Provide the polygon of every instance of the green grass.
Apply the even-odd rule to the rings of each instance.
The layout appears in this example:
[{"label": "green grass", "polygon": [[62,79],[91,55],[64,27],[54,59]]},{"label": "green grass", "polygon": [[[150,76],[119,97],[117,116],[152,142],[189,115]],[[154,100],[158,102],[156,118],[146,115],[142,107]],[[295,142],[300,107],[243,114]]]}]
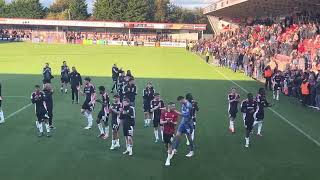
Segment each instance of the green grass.
[{"label": "green grass", "polygon": [[[104,85],[110,88],[111,84],[111,65],[116,63],[125,69],[130,69],[137,78],[137,83],[139,94],[137,98],[137,112],[134,149],[135,155],[131,157],[124,156],[120,151],[109,151],[110,139],[106,141],[96,138],[99,130],[95,126],[90,132],[82,129],[86,124],[86,120],[79,114],[80,106],[71,104],[70,95],[63,95],[59,93],[59,78],[57,74],[53,82],[56,92],[54,96],[54,120],[57,128],[50,139],[37,137],[34,125],[35,117],[33,107],[31,106],[8,119],[6,124],[0,126],[0,180],[7,180],[55,180],[59,179],[74,180],[100,180],[104,179],[121,180],[125,179],[140,180],[163,180],[178,179],[191,180],[195,179],[214,180],[278,180],[283,179],[298,180],[302,179],[313,180],[318,179],[320,147],[311,141],[272,112],[267,109],[262,139],[252,136],[252,146],[248,149],[244,149],[244,132],[243,123],[238,113],[236,126],[237,132],[233,135],[228,132],[227,107],[226,97],[229,90],[234,85],[195,55],[188,53],[183,49],[127,47],[114,47],[67,45],[53,45],[18,43],[0,44],[1,53],[0,60],[0,82],[2,83],[4,100],[3,107],[6,115],[13,113],[30,103],[29,97],[35,84],[41,84],[41,69],[45,62],[50,62],[55,74],[59,73],[61,62],[66,59],[71,67],[75,65],[83,76],[87,75],[91,76],[95,85]],[[153,128],[143,129],[142,97],[141,93],[144,86],[147,81],[152,81],[157,91],[161,93],[164,101],[174,101],[177,96],[188,92],[192,92],[200,105],[196,135],[196,155],[191,159],[185,158],[186,146],[181,144],[178,155],[173,158],[171,168],[163,167],[166,154],[164,145],[153,143]],[[304,109],[296,100],[281,96],[281,102],[275,102],[274,109],[317,141],[320,141],[319,120],[319,114],[311,109]],[[225,69],[216,68],[244,88],[254,93],[262,85],[241,75]],[[241,92],[242,98],[246,94]]]}]

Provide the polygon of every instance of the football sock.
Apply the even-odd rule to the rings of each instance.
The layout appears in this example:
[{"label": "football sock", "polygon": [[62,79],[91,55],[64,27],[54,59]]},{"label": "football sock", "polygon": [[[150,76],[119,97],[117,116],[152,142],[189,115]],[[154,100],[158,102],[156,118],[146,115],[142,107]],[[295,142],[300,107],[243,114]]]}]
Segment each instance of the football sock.
[{"label": "football sock", "polygon": [[100,134],[104,134],[103,128],[101,123],[99,123],[98,126],[98,128],[100,132]]},{"label": "football sock", "polygon": [[188,138],[190,145],[189,143],[189,147],[190,151],[193,151],[194,146],[193,141],[191,137],[191,135],[189,135]]},{"label": "football sock", "polygon": [[38,128],[40,133],[43,133],[43,126],[42,122],[40,123],[38,123]]},{"label": "football sock", "polygon": [[161,138],[163,142],[163,130],[161,128]]},{"label": "football sock", "polygon": [[246,140],[246,144],[249,145],[250,142],[249,137],[246,137],[245,140]]},{"label": "football sock", "polygon": [[39,124],[37,120],[36,123],[35,122],[37,129],[39,129]]},{"label": "football sock", "polygon": [[261,134],[261,132],[263,124],[264,123],[260,122],[258,124],[258,134]]},{"label": "football sock", "polygon": [[0,121],[4,121],[4,114],[2,110],[0,110]]},{"label": "football sock", "polygon": [[84,117],[88,118],[88,113],[85,111],[83,114]]},{"label": "football sock", "polygon": [[119,145],[120,144],[119,139],[116,139],[116,144]]},{"label": "football sock", "polygon": [[195,133],[195,129],[194,129],[191,135],[191,138],[194,142]]},{"label": "football sock", "polygon": [[146,126],[148,123],[148,119],[144,119],[144,125]]},{"label": "football sock", "polygon": [[187,143],[188,146],[190,143],[186,134],[185,135]]},{"label": "football sock", "polygon": [[234,121],[232,120],[230,120],[230,123],[229,128],[232,130],[234,130]]},{"label": "football sock", "polygon": [[88,114],[87,117],[88,122],[88,126],[91,127],[93,123],[93,119],[92,114]]},{"label": "football sock", "polygon": [[50,127],[48,123],[45,123],[45,126],[47,133],[50,133]]},{"label": "football sock", "polygon": [[154,129],[154,135],[156,140],[160,139],[159,138],[158,130]]},{"label": "football sock", "polygon": [[105,129],[105,133],[108,137],[109,133],[109,126],[106,126]]}]

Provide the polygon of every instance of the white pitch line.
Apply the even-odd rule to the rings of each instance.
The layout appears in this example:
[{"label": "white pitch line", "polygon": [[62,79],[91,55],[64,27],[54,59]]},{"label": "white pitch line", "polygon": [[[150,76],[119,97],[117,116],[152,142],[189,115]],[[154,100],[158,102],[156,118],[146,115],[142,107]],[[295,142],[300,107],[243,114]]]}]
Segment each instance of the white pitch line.
[{"label": "white pitch line", "polygon": [[2,96],[5,98],[23,98],[28,99],[30,97],[22,96]]},{"label": "white pitch line", "polygon": [[26,109],[32,105],[32,103],[31,103],[29,104],[28,104],[16,111],[8,115],[5,119],[6,120],[14,116],[22,111]]},{"label": "white pitch line", "polygon": [[[269,108],[273,113],[279,117],[285,122],[295,129],[307,138],[318,146],[320,147],[320,142],[315,139],[307,133],[305,132],[296,125],[290,121],[282,115],[272,108]],[[209,66],[211,67],[222,76],[227,80],[231,82],[235,85],[239,87],[242,90],[247,93],[249,93],[249,91],[244,88],[237,83],[231,79],[229,78],[224,74],[220,71],[218,70],[214,67],[210,65]]]}]

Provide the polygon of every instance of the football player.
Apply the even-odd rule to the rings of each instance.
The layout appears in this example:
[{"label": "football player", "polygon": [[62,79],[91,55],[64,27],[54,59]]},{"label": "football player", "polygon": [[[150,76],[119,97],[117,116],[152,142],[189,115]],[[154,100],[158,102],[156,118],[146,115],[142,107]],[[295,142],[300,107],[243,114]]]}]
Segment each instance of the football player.
[{"label": "football player", "polygon": [[93,122],[92,111],[93,111],[96,99],[96,94],[94,85],[91,82],[91,78],[87,77],[83,80],[85,80],[84,91],[80,91],[81,94],[85,96],[85,100],[82,106],[81,110],[81,114],[83,114],[87,119],[88,123],[86,127],[83,129],[91,129]]},{"label": "football player", "polygon": [[[109,136],[109,127],[108,123],[109,111],[110,102],[108,94],[104,86],[100,86],[99,88],[99,92],[101,96],[101,100],[99,99],[95,100],[100,103],[101,103],[102,107],[102,108],[98,114],[97,118],[97,122],[98,128],[100,132],[100,133],[99,137],[103,139],[107,139]],[[102,123],[103,121],[103,125]]]}]

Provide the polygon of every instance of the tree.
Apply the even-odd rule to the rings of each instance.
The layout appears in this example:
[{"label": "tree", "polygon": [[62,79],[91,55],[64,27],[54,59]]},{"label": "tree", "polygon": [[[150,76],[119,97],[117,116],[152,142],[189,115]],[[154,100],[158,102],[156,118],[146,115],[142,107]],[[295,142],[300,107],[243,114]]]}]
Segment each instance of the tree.
[{"label": "tree", "polygon": [[135,22],[141,22],[146,20],[147,18],[147,13],[148,7],[147,2],[148,4],[147,0],[127,0],[126,20],[126,21]]},{"label": "tree", "polygon": [[8,4],[6,10],[6,17],[11,17],[30,18],[35,18],[39,19],[44,17],[45,15],[45,10],[39,1],[40,0],[15,0]]},{"label": "tree", "polygon": [[72,0],[69,5],[69,9],[71,18],[73,20],[85,20],[88,16],[87,8],[87,4],[85,0]]},{"label": "tree", "polygon": [[60,13],[66,10],[67,9],[69,9],[69,6],[72,0],[55,0],[53,4],[49,7],[49,12],[54,13]]},{"label": "tree", "polygon": [[180,7],[173,4],[170,4],[168,5],[167,20],[169,22],[182,23],[183,22],[181,18],[183,13],[183,9]]},{"label": "tree", "polygon": [[147,14],[146,21],[153,22],[155,21],[155,16],[154,18],[155,12],[155,0],[147,0]]},{"label": "tree", "polygon": [[165,22],[167,19],[168,5],[170,4],[170,0],[155,0],[155,9],[154,20],[157,22]]},{"label": "tree", "polygon": [[127,18],[125,17],[126,13],[126,1],[128,0],[96,0],[94,4],[94,8],[93,15],[97,20],[106,20],[119,21],[123,21]]},{"label": "tree", "polygon": [[6,5],[5,0],[0,0],[0,17],[5,17],[5,13]]}]

